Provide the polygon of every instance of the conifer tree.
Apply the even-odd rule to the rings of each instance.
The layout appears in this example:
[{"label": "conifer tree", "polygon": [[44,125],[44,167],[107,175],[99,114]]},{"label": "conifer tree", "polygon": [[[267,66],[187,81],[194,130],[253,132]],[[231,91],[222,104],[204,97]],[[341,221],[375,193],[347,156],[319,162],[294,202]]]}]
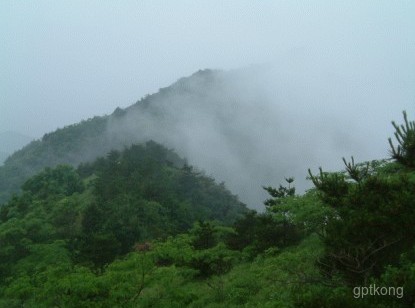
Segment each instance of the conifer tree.
[{"label": "conifer tree", "polygon": [[406,112],[403,110],[403,115],[405,123],[399,126],[392,120],[392,124],[396,130],[394,134],[398,144],[396,148],[393,144],[391,138],[388,139],[391,149],[391,154],[394,159],[403,165],[411,168],[415,168],[415,121],[408,121]]}]

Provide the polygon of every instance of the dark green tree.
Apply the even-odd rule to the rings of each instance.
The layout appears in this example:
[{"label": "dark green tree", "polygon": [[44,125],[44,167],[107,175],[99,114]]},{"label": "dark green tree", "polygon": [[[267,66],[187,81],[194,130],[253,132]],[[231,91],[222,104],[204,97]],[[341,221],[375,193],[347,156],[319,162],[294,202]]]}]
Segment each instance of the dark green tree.
[{"label": "dark green tree", "polygon": [[[295,197],[295,187],[290,185],[294,182],[294,177],[285,178],[286,183],[287,181],[288,186],[283,186],[280,184],[278,189],[270,187],[263,187],[270,195],[272,198],[267,199],[264,203],[266,207],[266,211],[272,214],[275,226],[275,232],[279,233],[279,239],[278,243],[280,247],[284,247],[294,243],[299,239],[299,233],[297,228],[292,221],[291,217],[290,209],[284,206],[284,202],[289,198]],[[264,221],[264,222],[264,226],[270,225]],[[261,217],[261,219],[265,219],[265,217]]]},{"label": "dark green tree", "polygon": [[[309,169],[310,177],[319,193],[320,197],[324,204],[335,210],[335,215],[327,218],[322,237],[325,247],[325,253],[319,262],[320,267],[330,278],[340,274],[351,286],[369,282],[369,278],[378,277],[384,272],[386,266],[397,264],[402,253],[412,248],[415,243],[415,231],[411,225],[415,219],[415,179],[410,173],[402,172],[395,168],[385,168],[369,172],[369,164],[363,165],[356,165],[353,160],[349,163],[343,158],[346,168],[346,173],[325,173],[320,167],[320,175],[313,175]],[[405,115],[405,124],[399,131],[398,126],[394,125],[397,130],[396,136],[400,143],[398,150],[394,150],[393,157],[400,163],[411,166],[411,143],[413,126],[408,123]]]},{"label": "dark green tree", "polygon": [[23,191],[31,192],[29,193],[40,198],[46,198],[49,196],[63,194],[61,195],[69,196],[76,192],[80,193],[84,190],[84,186],[79,176],[73,167],[66,165],[60,165],[55,168],[46,168],[41,172],[25,182],[22,187]]},{"label": "dark green tree", "polygon": [[267,191],[272,198],[271,199],[267,199],[264,203],[267,207],[268,209],[272,207],[281,203],[284,198],[295,195],[295,186],[291,187],[291,185],[294,181],[294,180],[293,176],[289,178],[285,178],[285,180],[288,184],[288,187],[280,185],[278,189],[269,186],[267,187],[263,187],[263,189]]},{"label": "dark green tree", "polygon": [[199,221],[196,226],[194,230],[193,229],[194,238],[192,242],[193,247],[197,250],[201,250],[210,248],[214,247],[217,243],[217,240],[215,235],[216,231],[213,225],[209,222],[207,222]]},{"label": "dark green tree", "polygon": [[406,112],[403,110],[403,115],[405,123],[399,126],[393,120],[392,124],[396,130],[394,134],[398,144],[396,148],[393,144],[391,138],[388,139],[391,149],[392,158],[393,158],[397,161],[403,165],[411,168],[415,168],[415,121],[408,121]]}]

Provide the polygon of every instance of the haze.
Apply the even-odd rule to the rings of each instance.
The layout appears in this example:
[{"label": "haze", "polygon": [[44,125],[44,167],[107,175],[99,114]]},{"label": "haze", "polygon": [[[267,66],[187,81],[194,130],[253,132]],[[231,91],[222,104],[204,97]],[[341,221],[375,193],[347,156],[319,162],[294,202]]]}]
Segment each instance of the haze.
[{"label": "haze", "polygon": [[[204,128],[214,126],[214,117],[222,105],[215,105],[211,113],[199,114],[200,110],[183,103],[187,111],[167,110],[167,114],[174,115],[181,124],[174,127],[183,134],[171,139],[155,130],[147,135],[175,148],[192,162],[230,185],[233,190],[240,194],[247,190],[251,172],[256,164],[263,175],[252,176],[257,180],[250,185],[256,189],[290,175],[303,176],[298,170],[321,165],[330,169],[341,167],[341,157],[355,155],[358,161],[387,157],[387,136],[392,135],[391,120],[401,121],[401,111],[406,109],[411,119],[415,118],[415,3],[408,1],[330,1],[230,1],[225,3],[221,1],[126,1],[122,2],[84,1],[59,2],[45,1],[1,1],[0,6],[0,33],[2,40],[0,47],[0,132],[11,131],[37,138],[48,132],[93,116],[112,113],[116,107],[127,107],[142,97],[204,68],[231,70],[234,81],[227,80],[225,93],[231,95],[237,109],[232,127],[252,143],[236,142],[241,152],[251,151],[248,156],[235,157],[237,150],[215,152],[213,146],[224,149],[230,141],[221,137],[221,131],[197,130],[195,124],[206,120]],[[200,147],[204,144],[190,143],[196,140],[210,140],[212,154],[209,159],[201,157]],[[253,162],[240,176],[240,181],[232,181],[236,171],[246,163],[241,157],[248,157]],[[258,204],[258,191],[254,197],[245,196],[244,201]],[[208,97],[220,102],[227,101],[211,92]],[[124,130],[132,125],[125,126],[108,128]],[[189,137],[184,142],[180,137],[184,134]],[[225,113],[229,114],[229,106],[224,106]],[[223,164],[230,168],[221,172]],[[257,121],[249,117],[253,112]],[[253,145],[252,140],[261,140]]]}]

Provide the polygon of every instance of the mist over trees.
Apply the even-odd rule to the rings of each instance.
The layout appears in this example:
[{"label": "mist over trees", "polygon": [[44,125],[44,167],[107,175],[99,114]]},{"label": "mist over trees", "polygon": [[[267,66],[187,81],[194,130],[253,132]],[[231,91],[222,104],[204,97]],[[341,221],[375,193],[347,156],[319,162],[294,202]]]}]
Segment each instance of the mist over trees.
[{"label": "mist over trees", "polygon": [[[153,140],[173,149],[187,160],[219,181],[224,181],[249,207],[263,210],[262,201],[267,197],[261,187],[284,181],[284,177],[292,176],[296,179],[297,191],[303,191],[311,186],[306,180],[308,167],[317,167],[325,160],[330,168],[339,167],[338,158],[355,150],[365,157],[370,153],[379,153],[372,147],[364,147],[363,136],[351,138],[352,131],[358,131],[358,127],[353,127],[354,116],[348,115],[353,107],[336,103],[348,120],[338,118],[334,112],[327,111],[320,115],[309,111],[310,107],[301,102],[300,98],[290,94],[292,86],[283,79],[286,69],[282,66],[278,69],[259,66],[230,71],[207,70],[199,71],[188,77],[182,78],[170,86],[144,97],[134,104],[124,109],[118,108],[110,115],[95,117],[44,135],[42,139],[33,142],[10,157],[0,169],[0,202],[5,202],[23,183],[27,178],[47,166],[52,167],[62,163],[76,166],[80,163],[91,161],[97,157],[114,149],[121,150],[126,146]],[[312,101],[320,93],[309,90]],[[320,105],[314,101],[315,107]]]},{"label": "mist over trees", "polygon": [[87,308],[119,307],[168,308],[272,307],[293,308],[415,308],[415,40],[415,1],[161,1],[22,1],[4,0],[0,2],[0,226],[0,308],[42,307]]},{"label": "mist over trees", "polygon": [[[407,307],[414,302],[415,233],[411,231],[415,217],[414,122],[408,120],[404,112],[404,125],[394,124],[396,142],[389,141],[391,158],[360,163],[343,158],[344,171],[326,172],[321,168],[315,173],[309,169],[309,178],[315,187],[303,194],[297,194],[294,178],[288,178],[277,188],[268,185],[262,188],[270,195],[264,202],[266,209],[262,214],[246,208],[223,184],[219,184],[190,165],[173,151],[153,141],[128,147],[122,151],[112,150],[104,157],[82,164],[76,169],[68,165],[46,168],[24,182],[21,196],[15,196],[0,207],[0,305],[9,307],[32,306],[100,307],[104,306],[143,307],[258,306],[319,307]],[[361,291],[368,286],[381,288],[382,295]]]}]

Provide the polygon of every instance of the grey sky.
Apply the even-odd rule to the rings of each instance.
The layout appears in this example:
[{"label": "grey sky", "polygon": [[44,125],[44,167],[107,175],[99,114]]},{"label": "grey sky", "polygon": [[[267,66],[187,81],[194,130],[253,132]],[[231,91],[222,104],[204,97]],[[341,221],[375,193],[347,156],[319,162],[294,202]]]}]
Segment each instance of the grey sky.
[{"label": "grey sky", "polygon": [[[110,113],[118,106],[126,107],[146,94],[151,93],[201,68],[231,69],[256,64],[267,64],[285,65],[285,74],[277,79],[289,82],[291,78],[303,78],[303,84],[311,83],[315,87],[325,87],[315,75],[299,73],[317,68],[326,78],[339,78],[339,84],[331,90],[332,99],[369,84],[371,90],[357,97],[373,103],[364,107],[362,121],[367,117],[370,108],[376,109],[384,104],[397,108],[381,109],[377,114],[381,126],[388,125],[391,119],[400,120],[401,109],[407,109],[412,119],[415,112],[415,1],[4,1],[0,5],[0,132],[10,130],[37,137],[47,132],[92,116]],[[347,88],[343,88],[341,82],[344,78],[350,81]],[[294,64],[294,73],[290,74],[290,63]],[[295,67],[302,67],[295,73]]]}]

